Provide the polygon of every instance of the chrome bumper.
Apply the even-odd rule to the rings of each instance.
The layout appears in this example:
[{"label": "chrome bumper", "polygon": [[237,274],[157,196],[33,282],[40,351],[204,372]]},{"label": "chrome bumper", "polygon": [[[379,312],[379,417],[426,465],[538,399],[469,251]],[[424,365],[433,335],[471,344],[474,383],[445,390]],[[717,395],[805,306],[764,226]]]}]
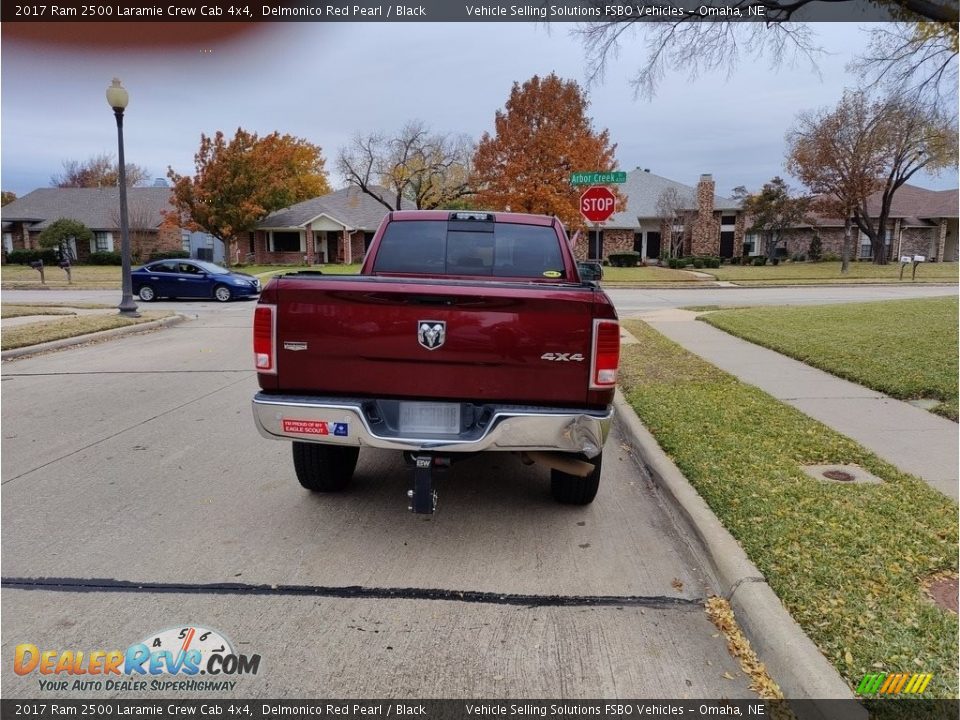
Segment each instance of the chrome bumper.
[{"label": "chrome bumper", "polygon": [[471,406],[479,420],[460,434],[417,437],[405,436],[389,427],[377,410],[378,400],[258,394],[253,398],[253,415],[260,434],[267,438],[352,446],[365,446],[395,450],[459,452],[544,450],[582,453],[591,459],[601,452],[613,414],[612,406],[604,411],[512,405],[484,404]]}]

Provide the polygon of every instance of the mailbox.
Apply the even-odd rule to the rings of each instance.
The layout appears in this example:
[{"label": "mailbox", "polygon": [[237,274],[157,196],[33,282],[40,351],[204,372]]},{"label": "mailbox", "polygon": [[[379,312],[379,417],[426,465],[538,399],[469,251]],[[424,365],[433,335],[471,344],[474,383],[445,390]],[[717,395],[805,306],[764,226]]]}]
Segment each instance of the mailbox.
[{"label": "mailbox", "polygon": [[910,256],[901,256],[900,261],[902,263],[911,263],[914,259]]},{"label": "mailbox", "polygon": [[41,260],[31,261],[30,265],[34,270],[42,271],[44,266],[42,259]]},{"label": "mailbox", "polygon": [[925,256],[921,255],[914,255],[912,259],[912,261],[916,263],[923,262],[925,261]]}]

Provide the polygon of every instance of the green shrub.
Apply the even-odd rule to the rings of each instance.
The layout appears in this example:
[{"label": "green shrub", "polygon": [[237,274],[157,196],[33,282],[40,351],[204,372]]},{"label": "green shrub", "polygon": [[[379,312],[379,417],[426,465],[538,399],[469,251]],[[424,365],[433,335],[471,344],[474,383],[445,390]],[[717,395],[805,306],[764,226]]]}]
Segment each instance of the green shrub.
[{"label": "green shrub", "polygon": [[838,262],[842,259],[840,256],[834,253],[827,253],[822,256],[822,261],[827,262]]},{"label": "green shrub", "polygon": [[174,251],[165,251],[152,253],[149,258],[149,261],[168,259],[178,259],[189,258],[190,256],[189,252],[184,250],[176,250]]},{"label": "green shrub", "polygon": [[811,240],[808,250],[808,254],[811,261],[819,261],[822,255],[822,241],[818,234],[815,234]]},{"label": "green shrub", "polygon": [[680,267],[679,262],[677,258],[669,258],[667,261],[669,269],[677,269]]},{"label": "green shrub", "polygon": [[720,268],[722,259],[718,257],[708,257],[704,259],[704,266],[707,268]]},{"label": "green shrub", "polygon": [[757,256],[752,259],[752,264],[755,266],[762,266],[766,264],[767,260],[766,256]]},{"label": "green shrub", "polygon": [[[794,262],[803,262],[806,260],[806,256],[802,253],[795,253],[791,259]],[[811,255],[811,261],[813,258]]]},{"label": "green shrub", "polygon": [[743,259],[739,256],[735,256],[730,258],[729,263],[732,265],[740,265],[742,260]]},{"label": "green shrub", "polygon": [[608,257],[610,265],[616,267],[636,267],[640,261],[640,253],[633,251],[623,251],[625,252],[611,253]]},{"label": "green shrub", "polygon": [[702,269],[705,263],[705,259],[697,257],[692,260],[693,267],[696,269]]},{"label": "green shrub", "polygon": [[90,254],[85,264],[94,265],[122,265],[122,257],[120,252],[112,251],[103,251],[101,252],[94,252]]},{"label": "green shrub", "polygon": [[780,258],[779,257],[774,257],[771,261],[771,263],[773,266],[777,266],[779,264],[780,260]]},{"label": "green shrub", "polygon": [[7,255],[7,262],[11,264],[26,265],[41,259],[45,265],[57,265],[59,261],[56,249],[50,248],[45,249],[17,250],[10,251]]}]

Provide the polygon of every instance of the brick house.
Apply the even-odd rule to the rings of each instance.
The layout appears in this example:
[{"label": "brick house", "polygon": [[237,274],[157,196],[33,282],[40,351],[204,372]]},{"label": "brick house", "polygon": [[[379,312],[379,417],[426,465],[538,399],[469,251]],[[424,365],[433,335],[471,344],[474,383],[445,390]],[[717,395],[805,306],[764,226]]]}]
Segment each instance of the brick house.
[{"label": "brick house", "polygon": [[[93,251],[119,251],[121,242],[118,187],[102,188],[41,188],[13,201],[2,208],[4,258],[11,250],[39,248],[39,234],[57,219],[64,218],[81,222],[95,234],[89,243],[73,243],[71,249],[76,262],[83,263]],[[170,209],[171,189],[162,187],[134,187],[127,190],[129,235],[131,243],[131,255],[135,263],[145,262],[155,253],[184,249],[181,229],[162,227],[163,211]]]},{"label": "brick house", "polygon": [[[905,184],[894,193],[888,220],[885,246],[888,260],[895,260],[906,255],[922,255],[929,261],[958,262],[958,220],[960,201],[958,189],[936,191]],[[786,255],[807,254],[813,235],[820,235],[823,254],[841,255],[845,224],[843,219],[816,216],[811,223],[789,230],[786,234]],[[854,240],[852,259],[872,260],[872,250],[868,238],[854,225],[852,229]],[[868,198],[868,211],[879,213],[881,197],[879,192]],[[747,243],[753,243],[751,255],[763,252],[756,239],[748,235]]]},{"label": "brick house", "polygon": [[715,194],[715,182],[710,174],[701,175],[696,187],[683,184],[638,168],[627,173],[627,182],[618,186],[622,195],[626,196],[626,208],[612,216],[598,233],[591,229],[585,241],[579,240],[574,244],[578,259],[605,258],[612,253],[633,250],[639,252],[645,261],[659,259],[662,250],[668,250],[671,232],[669,220],[662,217],[657,207],[661,194],[668,190],[674,190],[681,202],[683,219],[683,255],[730,257],[741,254],[744,240],[744,219],[737,202]]},{"label": "brick house", "polygon": [[[249,239],[249,251],[257,264],[347,264],[362,261],[377,228],[389,210],[371,196],[352,186],[275,211],[259,223],[256,230]],[[401,209],[415,209],[415,205],[404,200]],[[390,195],[385,189],[379,188],[386,198]]]}]

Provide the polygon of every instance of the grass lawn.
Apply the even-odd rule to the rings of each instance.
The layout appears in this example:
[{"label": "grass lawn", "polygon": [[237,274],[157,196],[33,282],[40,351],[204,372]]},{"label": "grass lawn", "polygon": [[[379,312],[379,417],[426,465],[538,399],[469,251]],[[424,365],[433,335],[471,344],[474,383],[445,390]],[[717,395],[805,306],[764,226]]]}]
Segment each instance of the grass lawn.
[{"label": "grass lawn", "polygon": [[243,267],[238,267],[237,271],[255,275],[261,275],[261,281],[267,278],[262,277],[263,273],[277,274],[310,270],[318,270],[325,274],[358,274],[361,267],[360,263],[352,264],[329,264],[309,266],[301,265],[254,265]]},{"label": "grass lawn", "polygon": [[[752,266],[724,265],[719,268],[701,270],[723,281],[760,283],[769,282],[783,283],[787,282],[862,281],[882,281],[899,282],[900,264],[895,262],[881,267],[868,262],[850,262],[850,271],[846,276],[840,273],[841,262],[782,262],[776,266]],[[958,281],[960,277],[960,263],[925,263],[918,267],[916,282],[937,282]],[[904,270],[904,282],[911,282],[910,278],[911,268]]]},{"label": "grass lawn", "polygon": [[934,410],[956,420],[958,403],[958,299],[950,297],[806,307],[778,307],[725,310],[705,315],[701,319],[723,330],[831,373],[901,399],[934,398],[943,402]]},{"label": "grass lawn", "polygon": [[[59,289],[67,289],[72,287],[67,281],[66,273],[57,266],[44,267],[45,285],[41,285],[39,272],[28,266],[14,265],[0,265],[0,281],[6,289],[27,289],[44,286]],[[73,286],[79,286],[83,289],[102,288],[106,289],[119,288],[120,284],[121,270],[119,266],[91,266],[77,265],[71,270]]]},{"label": "grass lawn", "polygon": [[653,266],[632,268],[608,267],[603,267],[603,282],[696,282],[697,278],[692,273],[678,270]]},{"label": "grass lawn", "polygon": [[171,312],[156,311],[143,313],[140,318],[125,318],[116,314],[75,316],[53,321],[42,321],[5,329],[0,338],[0,350],[6,350],[34,345],[55,340],[63,339],[135,324],[148,322],[172,315]]},{"label": "grass lawn", "polygon": [[5,305],[0,306],[0,318],[12,318],[29,316],[48,315],[74,315],[77,314],[70,309],[65,307],[34,305]]},{"label": "grass lawn", "polygon": [[[625,321],[624,326],[639,339],[639,344],[623,346],[620,383],[631,405],[662,446],[763,573],[785,606],[853,689],[867,672],[932,672],[934,678],[924,697],[956,698],[958,688],[958,616],[932,605],[921,588],[921,580],[937,572],[957,570],[957,505],[913,476],[901,472],[849,439],[689,353],[639,321]],[[857,463],[886,481],[879,485],[847,485],[822,483],[805,476],[800,465],[816,463]]]}]

